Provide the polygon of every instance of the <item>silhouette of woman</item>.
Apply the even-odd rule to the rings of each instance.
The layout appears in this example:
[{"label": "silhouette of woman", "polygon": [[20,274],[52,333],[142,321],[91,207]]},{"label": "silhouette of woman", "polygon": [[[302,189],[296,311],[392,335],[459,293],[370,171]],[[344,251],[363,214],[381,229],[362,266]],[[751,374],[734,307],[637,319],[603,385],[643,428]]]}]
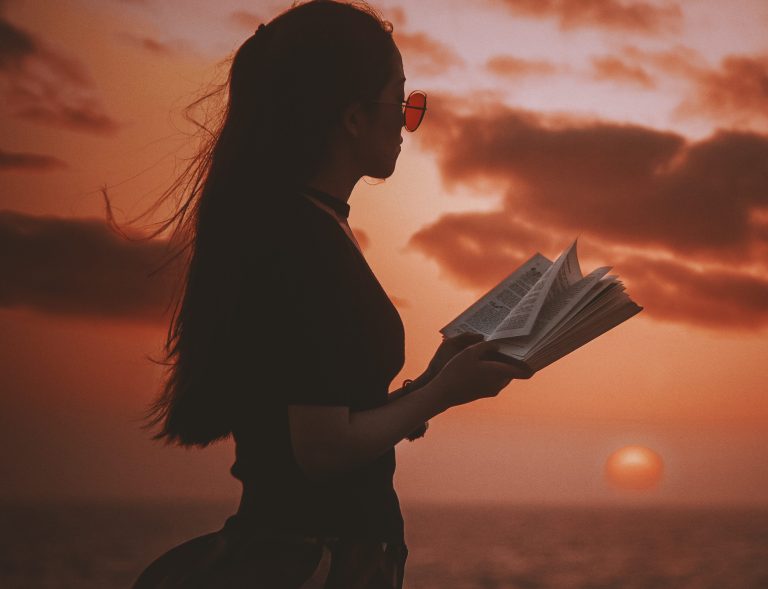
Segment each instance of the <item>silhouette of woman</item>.
[{"label": "silhouette of woman", "polygon": [[189,232],[191,249],[181,305],[176,308],[166,344],[169,375],[151,413],[150,425],[161,427],[155,438],[187,446],[204,446],[232,434],[237,452],[231,472],[244,486],[240,506],[220,530],[185,542],[156,559],[137,579],[134,588],[309,588],[341,589],[402,587],[407,550],[400,506],[392,482],[397,442],[423,436],[427,420],[451,407],[496,394],[513,379],[527,377],[517,367],[488,359],[493,347],[471,333],[443,340],[423,375],[390,394],[387,388],[404,363],[404,333],[400,317],[369,267],[347,223],[351,191],[362,176],[386,178],[394,172],[404,129],[414,131],[426,112],[426,95],[416,91],[405,101],[403,62],[392,37],[392,26],[365,4],[315,0],[292,7],[258,29],[236,52],[229,71],[227,105],[216,131],[196,161],[191,180],[182,186],[189,194],[174,216],[178,231]]}]

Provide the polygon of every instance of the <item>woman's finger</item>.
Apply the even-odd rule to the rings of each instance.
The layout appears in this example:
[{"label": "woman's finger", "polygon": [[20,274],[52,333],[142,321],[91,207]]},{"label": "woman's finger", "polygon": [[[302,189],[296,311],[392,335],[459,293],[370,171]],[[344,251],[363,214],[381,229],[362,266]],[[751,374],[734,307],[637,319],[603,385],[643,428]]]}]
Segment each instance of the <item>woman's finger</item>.
[{"label": "woman's finger", "polygon": [[482,334],[471,332],[464,332],[447,339],[450,339],[456,341],[479,341],[483,340],[484,336]]},{"label": "woman's finger", "polygon": [[468,333],[456,336],[444,342],[444,345],[448,345],[453,350],[457,352],[461,351],[472,345],[483,341],[483,335]]},{"label": "woman's finger", "polygon": [[494,352],[498,353],[497,347],[497,343],[492,341],[481,341],[468,346],[468,349],[471,349],[474,356],[480,358],[485,355]]},{"label": "woman's finger", "polygon": [[479,359],[485,362],[503,366],[515,374],[514,378],[521,379],[528,379],[533,375],[534,371],[524,362],[501,353],[494,347],[490,347],[479,354]]}]

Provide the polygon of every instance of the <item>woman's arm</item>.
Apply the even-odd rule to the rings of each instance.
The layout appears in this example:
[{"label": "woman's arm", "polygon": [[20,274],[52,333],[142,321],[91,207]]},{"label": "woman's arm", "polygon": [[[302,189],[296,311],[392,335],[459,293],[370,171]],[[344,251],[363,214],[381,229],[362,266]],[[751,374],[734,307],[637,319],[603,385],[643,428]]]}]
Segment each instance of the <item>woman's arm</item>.
[{"label": "woman's arm", "polygon": [[514,378],[530,378],[532,371],[522,363],[513,361],[504,362],[488,359],[489,353],[495,352],[494,342],[482,342],[462,350],[429,382],[412,393],[402,395],[393,401],[375,409],[351,412],[347,406],[289,405],[289,426],[294,455],[299,465],[310,478],[321,479],[359,467],[376,459],[428,420],[451,407],[474,401],[481,398],[495,396]]},{"label": "woman's arm", "polygon": [[394,391],[389,394],[389,403],[405,395],[412,393],[416,390],[422,388],[432,380],[433,376],[426,372],[424,372],[415,379],[410,381],[406,381],[408,384]]},{"label": "woman's arm", "polygon": [[387,404],[374,409],[351,412],[348,407],[296,405],[289,405],[290,432],[296,461],[309,478],[320,479],[370,463],[421,426],[428,420],[449,408],[445,401],[446,396],[439,382],[433,380],[407,394],[401,393]]},{"label": "woman's arm", "polygon": [[[425,372],[413,380],[408,380],[404,381],[403,387],[389,394],[388,403],[425,386],[433,377],[429,372]],[[412,442],[424,436],[429,426],[429,422],[426,421],[415,430],[409,433],[405,438]]]}]

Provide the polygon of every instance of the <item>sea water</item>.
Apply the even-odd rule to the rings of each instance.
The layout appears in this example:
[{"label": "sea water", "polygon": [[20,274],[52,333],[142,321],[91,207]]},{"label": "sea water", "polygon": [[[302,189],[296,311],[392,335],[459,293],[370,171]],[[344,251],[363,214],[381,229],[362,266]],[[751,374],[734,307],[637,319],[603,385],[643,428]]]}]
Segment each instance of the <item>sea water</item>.
[{"label": "sea water", "polygon": [[[725,508],[642,508],[409,505],[403,502],[409,556],[406,566],[405,589],[768,589],[768,510]],[[188,539],[219,529],[233,510],[233,505],[204,503],[140,504],[102,503],[6,504],[0,507],[0,587],[7,589],[113,589],[130,587],[140,571],[159,554]]]}]

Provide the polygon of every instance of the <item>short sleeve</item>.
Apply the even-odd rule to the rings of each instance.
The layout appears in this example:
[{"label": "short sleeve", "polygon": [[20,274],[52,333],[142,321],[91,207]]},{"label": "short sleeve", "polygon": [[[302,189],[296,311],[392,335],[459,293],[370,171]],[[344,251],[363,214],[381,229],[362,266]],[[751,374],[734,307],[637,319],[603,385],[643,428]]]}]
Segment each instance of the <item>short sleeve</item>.
[{"label": "short sleeve", "polygon": [[279,248],[273,249],[267,260],[261,255],[260,267],[254,268],[249,281],[252,305],[247,313],[246,329],[253,332],[255,340],[243,347],[254,355],[248,363],[256,368],[258,394],[269,395],[271,399],[289,404],[349,406],[364,384],[364,375],[360,374],[362,342],[355,316],[358,311],[355,298],[356,268],[350,255],[350,246],[340,228],[329,218],[326,224],[323,218],[300,235],[290,233],[282,235]]}]

